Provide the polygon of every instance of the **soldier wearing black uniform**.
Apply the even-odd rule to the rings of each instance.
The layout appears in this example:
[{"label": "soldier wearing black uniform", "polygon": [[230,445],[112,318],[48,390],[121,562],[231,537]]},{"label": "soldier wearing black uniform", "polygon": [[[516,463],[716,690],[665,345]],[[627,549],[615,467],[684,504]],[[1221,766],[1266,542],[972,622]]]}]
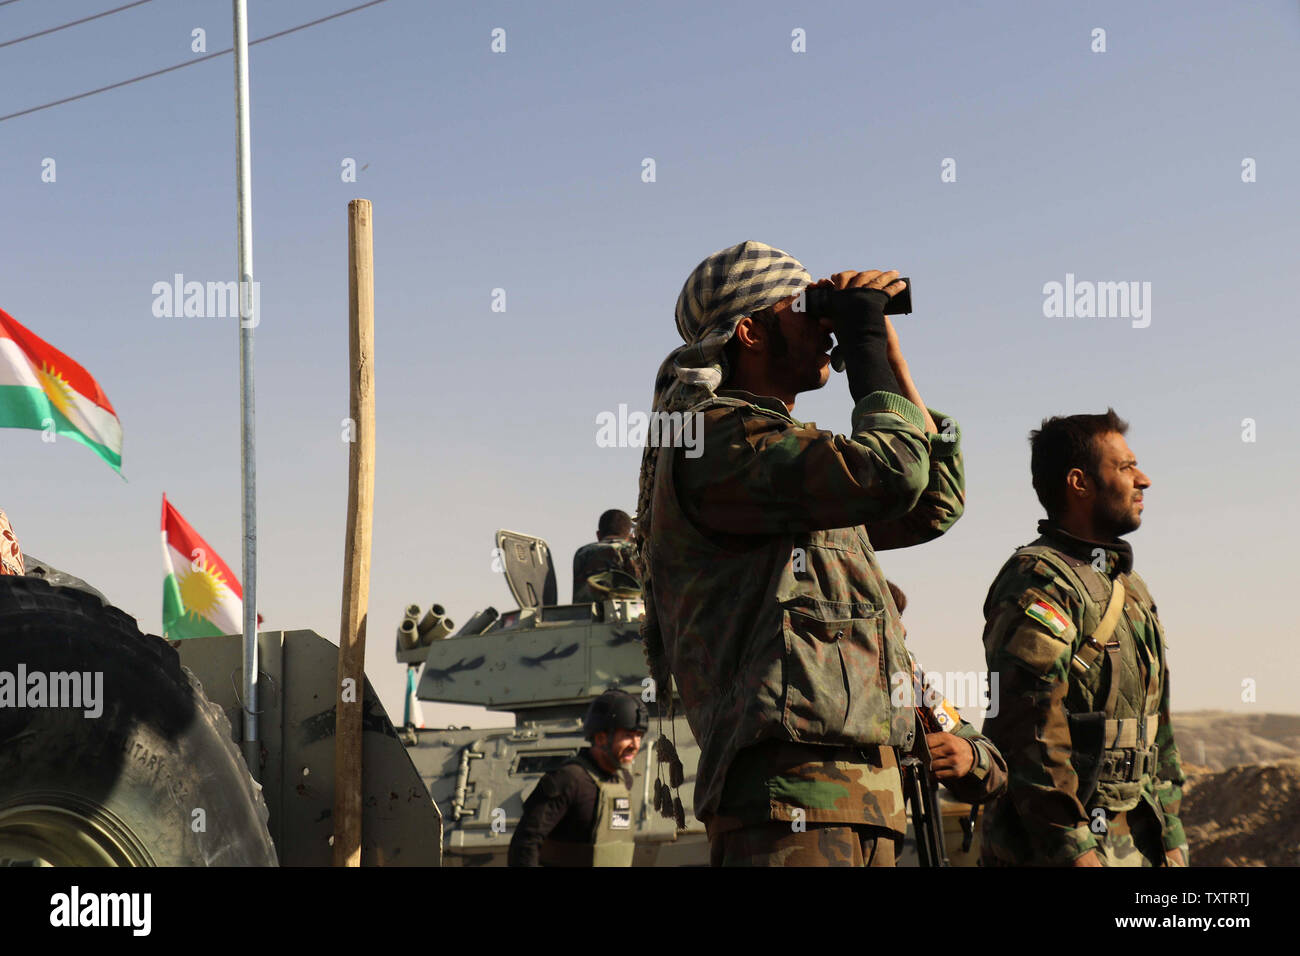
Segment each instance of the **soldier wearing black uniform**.
[{"label": "soldier wearing black uniform", "polygon": [[508,862],[510,866],[630,866],[634,849],[630,793],[632,779],[630,771],[648,722],[646,709],[639,699],[620,691],[606,691],[590,704],[584,722],[584,735],[591,743],[560,767],[544,776],[525,802],[523,813],[510,844]]}]

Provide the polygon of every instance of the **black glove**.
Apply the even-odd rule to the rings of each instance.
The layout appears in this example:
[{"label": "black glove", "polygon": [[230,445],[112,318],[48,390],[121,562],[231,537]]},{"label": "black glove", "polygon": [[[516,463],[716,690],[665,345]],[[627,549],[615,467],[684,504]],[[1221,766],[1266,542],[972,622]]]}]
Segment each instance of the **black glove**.
[{"label": "black glove", "polygon": [[887,357],[887,334],[883,309],[891,297],[880,289],[857,288],[838,290],[823,288],[808,288],[804,297],[807,309],[812,316],[831,318],[836,344],[836,351],[844,363],[851,394],[856,403],[874,391],[886,391],[901,394],[899,385]]}]

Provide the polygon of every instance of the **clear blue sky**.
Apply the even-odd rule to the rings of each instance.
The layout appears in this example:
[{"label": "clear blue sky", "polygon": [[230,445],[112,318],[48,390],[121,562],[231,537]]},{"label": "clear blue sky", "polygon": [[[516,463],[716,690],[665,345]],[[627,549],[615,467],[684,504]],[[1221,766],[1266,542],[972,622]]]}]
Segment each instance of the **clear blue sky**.
[{"label": "clear blue sky", "polygon": [[[390,655],[403,604],[442,602],[456,619],[510,599],[489,555],[497,527],[546,536],[560,557],[560,593],[569,594],[569,558],[606,507],[634,508],[639,450],[596,447],[597,413],[648,406],[654,369],[677,340],[671,310],[685,274],[709,252],[752,237],[791,251],[816,277],[847,268],[898,268],[914,278],[916,313],[898,324],[921,394],[964,426],[969,511],[940,542],[881,558],[909,595],[909,640],[931,670],[982,669],[981,600],[1003,559],[1032,536],[1039,512],[1029,484],[1027,432],[1046,415],[1115,408],[1133,424],[1128,439],[1154,483],[1133,548],[1169,633],[1175,708],[1297,710],[1297,624],[1289,612],[1297,537],[1295,388],[1300,188],[1300,11],[1293,2],[1223,3],[966,4],[463,4],[395,0],[252,49],[253,252],[264,312],[256,335],[261,609],[269,626],[338,633],[346,491],[346,201],[361,195],[375,204],[378,463],[368,672],[399,719],[404,675]],[[232,320],[153,317],[151,287],[178,272],[201,282],[235,276],[232,59],[225,58],[0,124],[0,307],[86,366],[106,390],[125,426],[124,483],[82,446],[14,429],[0,434],[6,468],[1,502],[26,549],[89,579],[151,631],[160,628],[159,498],[163,490],[229,563],[239,567],[238,329]],[[231,43],[227,0],[159,1],[0,52],[0,115],[191,59],[191,30],[205,28],[209,52]],[[1044,283],[1077,279],[1152,283],[1152,320],[1044,318]],[[118,5],[104,0],[0,6],[0,42]],[[351,0],[250,2],[253,39],[352,5]],[[846,430],[851,400],[842,377],[797,402],[796,416]],[[354,184],[340,181],[346,157],[365,167]],[[1241,702],[1242,680],[1257,681],[1257,703]],[[425,706],[432,723],[469,716]],[[490,52],[495,27],[506,29],[506,53]],[[793,29],[806,30],[807,53],[791,52]],[[957,181],[940,182],[943,159],[956,160]],[[1257,182],[1242,183],[1243,158],[1256,160]],[[1106,52],[1091,52],[1093,28],[1106,30]],[[44,158],[56,160],[57,182],[41,182]],[[506,289],[506,312],[491,311],[493,288]],[[1257,441],[1242,442],[1242,419],[1256,420]],[[643,158],[656,160],[656,182],[641,181]]]}]

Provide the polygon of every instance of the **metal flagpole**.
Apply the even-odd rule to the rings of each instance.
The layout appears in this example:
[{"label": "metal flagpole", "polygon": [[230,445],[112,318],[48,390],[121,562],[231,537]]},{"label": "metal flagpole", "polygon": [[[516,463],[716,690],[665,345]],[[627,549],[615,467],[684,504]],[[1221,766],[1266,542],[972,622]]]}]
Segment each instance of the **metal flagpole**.
[{"label": "metal flagpole", "polygon": [[251,181],[247,17],[246,0],[233,0],[237,143],[237,247],[240,307],[241,448],[243,549],[242,554],[243,614],[243,705],[244,713],[243,750],[248,769],[255,779],[260,779],[260,747],[258,729],[258,664],[256,578],[256,511],[253,352],[253,331],[260,318],[255,309],[261,298],[253,294],[251,203]]}]

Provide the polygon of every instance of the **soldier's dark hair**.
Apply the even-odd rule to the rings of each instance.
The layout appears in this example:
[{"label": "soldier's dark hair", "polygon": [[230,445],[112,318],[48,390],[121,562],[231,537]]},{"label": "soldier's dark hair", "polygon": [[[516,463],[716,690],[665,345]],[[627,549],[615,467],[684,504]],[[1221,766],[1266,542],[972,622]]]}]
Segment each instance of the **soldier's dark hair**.
[{"label": "soldier's dark hair", "polygon": [[1066,496],[1065,479],[1070,470],[1078,468],[1095,481],[1100,481],[1100,451],[1096,438],[1109,433],[1125,434],[1129,426],[1109,407],[1105,414],[1084,414],[1051,417],[1042,421],[1040,429],[1030,432],[1032,483],[1038,498],[1050,519],[1059,518],[1065,510]]},{"label": "soldier's dark hair", "polygon": [[886,580],[886,584],[890,592],[900,616],[907,606],[907,599],[905,594],[900,587],[891,581]]},{"label": "soldier's dark hair", "polygon": [[[772,355],[779,358],[788,354],[788,344],[780,328],[779,319],[772,305],[753,313],[750,317],[756,322],[761,324],[772,340]],[[738,337],[733,335],[723,348],[728,378],[734,373],[742,346]]]},{"label": "soldier's dark hair", "polygon": [[598,521],[598,537],[604,537],[610,535],[626,536],[630,532],[632,525],[632,519],[626,512],[616,509],[611,509],[602,513]]}]

